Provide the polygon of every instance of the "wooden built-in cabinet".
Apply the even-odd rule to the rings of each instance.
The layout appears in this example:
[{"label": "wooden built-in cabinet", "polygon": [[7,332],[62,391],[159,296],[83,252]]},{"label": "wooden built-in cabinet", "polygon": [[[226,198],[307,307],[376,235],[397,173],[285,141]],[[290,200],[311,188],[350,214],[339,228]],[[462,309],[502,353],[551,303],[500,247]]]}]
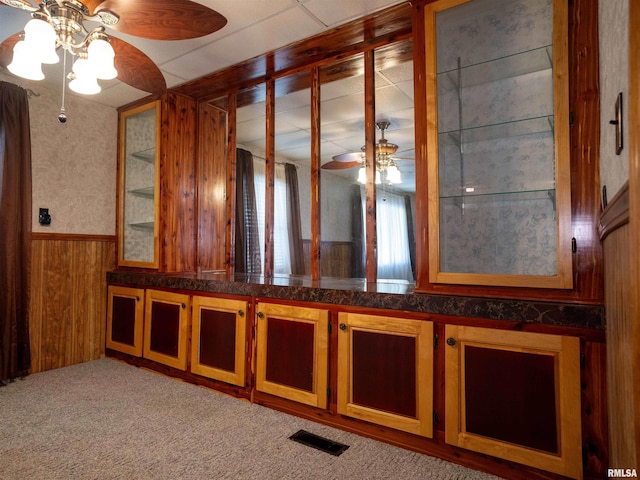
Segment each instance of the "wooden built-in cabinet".
[{"label": "wooden built-in cabinet", "polygon": [[256,353],[256,390],[271,394],[323,409],[327,408],[329,327],[329,312],[324,309],[285,305],[261,302],[256,305],[257,326]]},{"label": "wooden built-in cabinet", "polygon": [[115,286],[109,286],[108,291],[106,347],[121,352],[138,357],[142,356],[143,351],[144,289]]},{"label": "wooden built-in cabinet", "polygon": [[340,312],[338,318],[339,325],[338,340],[338,413],[374,423],[428,437],[432,437],[433,401],[433,323],[425,320],[399,318],[347,312]]},{"label": "wooden built-in cabinet", "polygon": [[195,271],[196,220],[195,215],[195,134],[197,121],[195,100],[181,95],[166,92],[161,99],[124,108],[119,111],[119,128],[117,248],[117,267],[131,267],[157,270],[163,272]]},{"label": "wooden built-in cabinet", "polygon": [[196,374],[231,384],[241,386],[245,386],[245,366],[247,359],[247,340],[246,336],[248,316],[248,302],[243,300],[198,296],[193,296],[192,301],[192,330],[191,353],[191,371]]},{"label": "wooden built-in cabinet", "polygon": [[148,359],[183,371],[187,369],[187,350],[189,311],[190,299],[189,295],[165,291],[153,290],[147,290],[145,298],[144,335],[143,356]]},{"label": "wooden built-in cabinet", "polygon": [[582,460],[580,406],[580,345],[577,337],[511,331],[452,325],[446,325],[445,363],[446,405],[445,429],[447,443],[578,479],[582,477]]}]

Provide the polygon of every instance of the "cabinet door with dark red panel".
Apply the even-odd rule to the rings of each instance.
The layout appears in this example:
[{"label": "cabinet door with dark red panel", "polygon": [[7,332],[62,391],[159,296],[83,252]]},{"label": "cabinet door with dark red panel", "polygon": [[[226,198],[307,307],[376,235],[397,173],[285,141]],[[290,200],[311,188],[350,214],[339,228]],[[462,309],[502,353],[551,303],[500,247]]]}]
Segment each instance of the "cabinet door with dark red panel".
[{"label": "cabinet door with dark red panel", "polygon": [[245,386],[247,301],[231,299],[198,296],[194,296],[192,300],[192,327],[191,372],[235,385]]},{"label": "cabinet door with dark red panel", "polygon": [[128,287],[108,286],[108,305],[107,324],[106,347],[118,351],[141,358],[143,349],[143,324],[144,302],[144,290]]},{"label": "cabinet door with dark red panel", "polygon": [[309,405],[321,408],[327,408],[328,344],[328,311],[320,309],[265,303],[257,304],[257,340],[256,385],[257,390],[286,398]]},{"label": "cabinet door with dark red panel", "polygon": [[147,290],[146,297],[144,343],[144,357],[151,360],[182,370],[186,370],[187,365],[188,313],[189,299],[188,295],[156,290]]},{"label": "cabinet door with dark red panel", "polygon": [[579,338],[573,337],[471,327],[446,325],[446,441],[451,444],[575,478],[582,478],[581,431],[580,364]]},{"label": "cabinet door with dark red panel", "polygon": [[425,320],[397,318],[364,314],[341,312],[339,316],[338,351],[338,413],[363,420],[428,437],[432,437],[433,387],[433,323]]}]

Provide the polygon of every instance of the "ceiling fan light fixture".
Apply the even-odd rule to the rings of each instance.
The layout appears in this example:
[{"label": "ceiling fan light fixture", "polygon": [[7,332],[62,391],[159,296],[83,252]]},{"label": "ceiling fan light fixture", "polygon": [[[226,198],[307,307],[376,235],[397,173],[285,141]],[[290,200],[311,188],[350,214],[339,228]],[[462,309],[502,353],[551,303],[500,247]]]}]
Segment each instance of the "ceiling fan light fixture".
[{"label": "ceiling fan light fixture", "polygon": [[116,78],[118,73],[114,66],[114,61],[115,53],[113,48],[107,40],[102,38],[96,38],[90,42],[87,50],[88,56],[88,60],[97,79],[110,80]]},{"label": "ceiling fan light fixture", "polygon": [[45,78],[41,67],[41,63],[38,58],[39,56],[36,48],[32,45],[28,44],[24,41],[18,41],[14,47],[14,53],[12,62],[6,67],[10,72],[25,79],[39,81]]}]

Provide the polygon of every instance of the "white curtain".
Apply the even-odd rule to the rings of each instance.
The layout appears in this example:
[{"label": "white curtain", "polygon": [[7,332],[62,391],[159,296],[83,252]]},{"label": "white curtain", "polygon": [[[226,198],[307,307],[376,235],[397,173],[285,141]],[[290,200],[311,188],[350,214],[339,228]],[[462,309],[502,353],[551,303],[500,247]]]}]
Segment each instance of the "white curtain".
[{"label": "white curtain", "polygon": [[[277,164],[275,169],[274,202],[275,208],[277,213],[274,217],[274,273],[291,274],[291,267],[289,247],[288,226],[286,211],[286,196],[287,192],[286,185],[285,169],[284,165]],[[260,251],[261,259],[261,272],[264,273],[265,217],[265,181],[266,169],[264,160],[254,156],[254,181],[256,200],[256,205],[260,243],[261,247]]]},{"label": "white curtain", "polygon": [[[403,197],[387,191],[378,191],[376,197],[376,215],[377,255],[378,259],[377,272],[378,279],[397,279],[414,281],[411,264],[406,204]],[[364,188],[362,192],[363,216],[363,225],[366,221],[366,209]]]}]

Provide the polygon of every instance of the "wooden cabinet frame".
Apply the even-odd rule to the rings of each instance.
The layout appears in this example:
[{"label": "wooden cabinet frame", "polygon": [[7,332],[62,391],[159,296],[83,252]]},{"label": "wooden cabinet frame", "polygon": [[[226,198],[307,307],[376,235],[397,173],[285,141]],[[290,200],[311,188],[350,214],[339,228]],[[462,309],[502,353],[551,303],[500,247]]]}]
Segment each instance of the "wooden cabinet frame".
[{"label": "wooden cabinet frame", "polygon": [[[579,338],[564,336],[460,326],[446,325],[445,378],[446,419],[445,428],[446,443],[578,479],[582,479],[582,458],[580,376],[580,349]],[[465,382],[465,350],[467,346],[553,356],[554,360],[556,427],[558,438],[558,455],[494,439],[468,432],[466,425]]]},{"label": "wooden cabinet frame", "polygon": [[[209,297],[195,296],[192,299],[192,331],[191,354],[191,372],[234,385],[245,386],[246,340],[246,327],[248,307],[248,301]],[[203,310],[211,310],[235,314],[235,366],[233,371],[216,368],[201,362],[201,326]]]},{"label": "wooden cabinet frame", "polygon": [[[428,321],[378,316],[373,315],[341,312],[339,316],[338,349],[338,382],[337,405],[338,413],[352,417],[431,438],[433,432],[433,323]],[[357,404],[353,400],[353,382],[354,378],[353,361],[353,334],[357,331],[409,337],[415,339],[416,354],[415,358],[416,414],[414,418]]]},{"label": "wooden cabinet frame", "polygon": [[[328,339],[329,311],[320,309],[267,303],[257,303],[257,335],[256,376],[256,390],[290,399],[305,404],[323,409],[327,409],[328,367]],[[267,365],[269,353],[267,347],[269,324],[270,319],[282,320],[288,322],[299,322],[305,324],[312,325],[314,329],[312,379],[312,389],[309,391],[273,382],[267,379]]]},{"label": "wooden cabinet frame", "polygon": [[[144,299],[145,293],[144,289],[140,289],[128,287],[112,286],[108,286],[108,303],[106,339],[106,347],[121,352],[138,357],[141,357],[143,353],[143,332]],[[133,344],[129,344],[118,341],[113,338],[114,320],[114,303],[115,297],[121,297],[131,299],[135,302]]]}]

